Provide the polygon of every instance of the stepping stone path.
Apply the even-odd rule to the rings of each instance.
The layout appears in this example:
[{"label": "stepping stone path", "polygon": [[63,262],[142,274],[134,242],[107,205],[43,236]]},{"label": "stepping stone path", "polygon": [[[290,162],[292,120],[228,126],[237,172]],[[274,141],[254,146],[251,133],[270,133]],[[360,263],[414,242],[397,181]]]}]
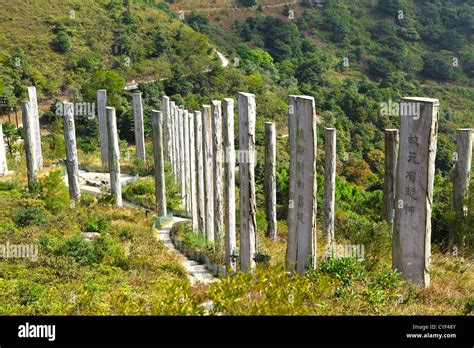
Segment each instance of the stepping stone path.
[{"label": "stepping stone path", "polygon": [[172,252],[178,255],[187,272],[188,278],[192,286],[194,286],[199,283],[209,284],[219,280],[216,278],[207,270],[205,266],[198,263],[192,260],[187,259],[183,254],[176,249],[171,240],[170,235],[170,231],[174,224],[185,221],[191,221],[183,218],[173,217],[172,221],[168,223],[163,226],[157,231],[158,235],[157,234],[158,239],[162,241],[168,248]]}]

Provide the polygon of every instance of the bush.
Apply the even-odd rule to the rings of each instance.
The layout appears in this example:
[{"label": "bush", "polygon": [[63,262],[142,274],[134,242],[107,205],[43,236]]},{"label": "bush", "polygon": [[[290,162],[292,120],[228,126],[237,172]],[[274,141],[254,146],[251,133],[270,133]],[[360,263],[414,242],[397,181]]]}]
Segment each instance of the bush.
[{"label": "bush", "polygon": [[62,176],[61,171],[57,170],[52,172],[44,179],[40,183],[41,196],[42,196],[46,208],[50,211],[54,213],[58,213],[70,207],[69,191],[65,184]]},{"label": "bush", "polygon": [[339,280],[340,280],[343,286],[351,286],[354,280],[363,280],[366,275],[366,272],[363,266],[358,261],[353,258],[347,257],[335,258],[331,257],[324,260],[319,268],[319,272],[323,274],[327,274],[333,276]]},{"label": "bush", "polygon": [[41,207],[37,206],[33,206],[29,207],[19,206],[14,209],[12,216],[12,218],[16,225],[20,227],[25,227],[35,225],[42,227],[46,225],[47,221],[47,215],[45,209]]},{"label": "bush", "polygon": [[18,186],[17,184],[11,181],[7,181],[3,182],[0,182],[0,191],[11,191],[17,188]]},{"label": "bush", "polygon": [[91,207],[96,201],[96,199],[94,195],[89,193],[82,193],[81,196],[81,205],[85,206],[86,207]]},{"label": "bush", "polygon": [[74,259],[81,265],[92,265],[102,263],[123,268],[128,267],[128,261],[125,255],[124,249],[110,238],[102,235],[91,241],[86,241],[82,235],[76,234],[60,245],[55,251],[56,255],[60,255],[72,257]]},{"label": "bush", "polygon": [[257,4],[256,0],[238,0],[239,4],[245,7],[251,7],[256,5]]},{"label": "bush", "polygon": [[81,230],[84,232],[94,232],[103,233],[107,231],[108,226],[108,222],[106,217],[102,215],[96,214],[90,214],[92,215],[87,215],[81,225]]},{"label": "bush", "polygon": [[427,52],[422,55],[423,62],[424,64],[422,72],[426,77],[431,78],[438,80],[444,81],[453,79],[455,74],[455,69],[452,64],[452,57],[447,53],[439,53]]},{"label": "bush", "polygon": [[27,305],[31,303],[35,302],[42,296],[43,292],[43,287],[39,284],[27,280],[23,280],[18,283],[16,292],[18,297],[20,298],[20,305]]},{"label": "bush", "polygon": [[64,53],[68,51],[71,47],[71,41],[66,32],[60,31],[59,33],[58,31],[56,38],[52,41],[52,45],[55,51],[59,52],[60,53]]}]

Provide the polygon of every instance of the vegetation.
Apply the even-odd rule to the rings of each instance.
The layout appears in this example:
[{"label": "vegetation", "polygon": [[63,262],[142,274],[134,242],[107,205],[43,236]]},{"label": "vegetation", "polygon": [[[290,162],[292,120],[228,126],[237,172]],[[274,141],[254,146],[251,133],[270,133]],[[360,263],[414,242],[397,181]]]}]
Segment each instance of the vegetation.
[{"label": "vegetation", "polygon": [[[231,6],[212,13],[197,11],[208,2],[186,0],[195,10],[181,19],[166,2],[117,0],[94,2],[64,1],[50,8],[47,15],[36,2],[27,2],[20,7],[15,2],[0,0],[4,16],[0,21],[0,114],[5,114],[27,97],[27,86],[35,85],[38,89],[43,130],[42,144],[46,167],[35,192],[27,193],[22,129],[5,122],[3,128],[8,151],[9,167],[15,170],[15,176],[0,180],[0,239],[41,245],[38,262],[15,259],[0,262],[0,313],[24,315],[37,314],[204,314],[201,304],[207,297],[215,303],[213,314],[456,314],[472,314],[473,263],[469,258],[473,253],[474,200],[467,201],[467,217],[451,212],[451,186],[456,128],[473,127],[474,91],[474,11],[468,1],[395,0],[325,1],[323,10],[310,1],[275,8],[256,1],[222,2]],[[207,289],[192,288],[180,263],[150,231],[152,220],[133,210],[110,208],[113,198],[107,191],[98,197],[83,194],[81,206],[71,209],[58,160],[65,158],[62,123],[55,106],[60,99],[96,103],[96,89],[107,88],[107,104],[116,108],[123,172],[141,177],[123,190],[124,199],[153,211],[155,205],[151,143],[147,143],[147,162],[134,161],[134,129],[130,92],[123,90],[134,79],[143,95],[146,139],[151,137],[151,110],[161,108],[161,97],[166,94],[178,104],[195,111],[212,100],[235,96],[241,90],[257,95],[256,145],[258,154],[256,167],[258,262],[257,273],[229,276]],[[381,220],[383,176],[383,129],[398,127],[398,118],[380,113],[380,104],[397,101],[406,94],[439,98],[441,103],[432,225],[434,248],[431,288],[421,291],[405,284],[390,269],[391,229]],[[318,268],[302,276],[289,277],[283,268],[286,248],[289,169],[287,114],[287,98],[291,93],[314,96],[319,119],[318,144],[322,149],[323,125],[337,128],[336,238],[339,244],[364,244],[366,256],[362,263],[349,258],[325,259],[325,245],[318,244]],[[277,151],[278,242],[265,237],[266,222],[263,210],[264,146],[264,122],[276,122],[278,134]],[[98,119],[93,117],[75,117],[80,164],[91,171],[101,170],[98,137]],[[190,247],[207,253],[214,261],[223,263],[222,252],[184,224],[175,226],[177,236]],[[180,193],[167,162],[166,167],[167,206],[170,212],[180,212]],[[228,55],[231,64],[224,69],[215,51]],[[95,239],[87,241],[83,233],[99,233]],[[319,189],[317,200],[321,208],[323,189]],[[318,150],[318,163],[323,163],[324,152]],[[322,176],[318,175],[318,187],[323,188]]]}]

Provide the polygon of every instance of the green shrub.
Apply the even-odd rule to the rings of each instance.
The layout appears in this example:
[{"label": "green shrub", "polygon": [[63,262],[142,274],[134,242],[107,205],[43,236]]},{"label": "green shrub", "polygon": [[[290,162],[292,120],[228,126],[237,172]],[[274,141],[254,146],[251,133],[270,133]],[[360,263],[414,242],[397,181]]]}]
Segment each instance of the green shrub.
[{"label": "green shrub", "polygon": [[68,256],[73,258],[79,263],[83,265],[89,264],[90,265],[97,262],[93,244],[91,242],[87,242],[82,235],[76,234],[68,239],[60,245],[55,251],[57,255],[61,255]]},{"label": "green shrub", "polygon": [[94,195],[89,193],[82,193],[81,196],[81,205],[85,206],[86,207],[91,207],[96,201],[96,199]]},{"label": "green shrub", "polygon": [[138,181],[135,183],[131,184],[127,187],[127,191],[133,194],[138,195],[154,194],[155,190],[154,186],[152,181]]},{"label": "green shrub", "polygon": [[82,235],[77,234],[64,241],[55,251],[56,255],[62,255],[71,257],[77,261],[80,265],[92,265],[102,263],[113,266],[124,268],[124,269],[128,267],[128,261],[122,246],[106,236],[101,235],[92,241],[86,241]]},{"label": "green shrub", "polygon": [[33,225],[44,227],[47,222],[47,215],[45,209],[41,207],[35,206],[29,207],[19,206],[14,209],[12,216],[12,218],[15,224],[20,227],[25,227]]},{"label": "green shrub", "polygon": [[22,280],[18,283],[16,291],[17,295],[20,299],[20,304],[27,305],[37,301],[41,297],[43,293],[43,287],[39,284],[26,280]]},{"label": "green shrub", "polygon": [[40,181],[40,185],[41,195],[45,203],[45,207],[49,210],[54,213],[59,213],[59,212],[69,208],[70,204],[69,191],[65,184],[62,176],[61,171],[57,170],[50,173],[47,177]]},{"label": "green shrub", "polygon": [[95,232],[102,233],[107,231],[108,225],[108,221],[106,217],[104,215],[91,213],[93,214],[91,214],[86,216],[82,222],[81,225],[81,230],[84,232]]},{"label": "green shrub", "polygon": [[323,261],[319,268],[319,272],[323,274],[327,274],[333,276],[337,279],[340,280],[343,286],[351,286],[354,280],[363,280],[366,275],[366,272],[364,268],[358,261],[353,258],[345,257],[340,258],[328,258]]},{"label": "green shrub", "polygon": [[100,204],[114,204],[115,202],[115,197],[111,190],[103,189],[97,199]]},{"label": "green shrub", "polygon": [[11,191],[17,188],[17,184],[14,182],[10,181],[6,181],[4,182],[0,182],[0,191]]},{"label": "green shrub", "polygon": [[53,253],[59,246],[61,242],[61,236],[60,236],[56,234],[52,234],[46,233],[48,234],[43,234],[39,237],[39,241],[38,242],[44,251],[51,253]]}]

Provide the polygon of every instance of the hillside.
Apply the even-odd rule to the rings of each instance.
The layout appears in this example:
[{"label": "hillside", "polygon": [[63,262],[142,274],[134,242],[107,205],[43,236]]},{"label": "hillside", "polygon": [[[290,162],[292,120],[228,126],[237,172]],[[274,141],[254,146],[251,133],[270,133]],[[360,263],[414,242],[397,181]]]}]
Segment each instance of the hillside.
[{"label": "hillside", "polygon": [[[290,2],[262,0],[251,6],[253,0],[170,0],[78,0],[48,1],[34,0],[22,2],[0,0],[0,118],[6,138],[8,167],[16,171],[0,180],[0,236],[21,241],[33,240],[45,250],[39,263],[17,261],[0,264],[0,314],[173,314],[205,315],[202,303],[210,299],[215,303],[209,314],[329,315],[470,314],[473,310],[473,249],[474,199],[467,202],[470,211],[463,217],[451,210],[456,128],[474,128],[474,7],[471,0],[396,0],[322,1],[320,7],[310,0]],[[151,117],[151,110],[162,110],[163,95],[189,110],[196,110],[216,99],[235,98],[243,91],[255,94],[257,108],[256,131],[257,162],[255,168],[257,246],[258,264],[256,275],[242,273],[207,286],[191,286],[178,256],[170,254],[150,233],[151,211],[156,208]],[[406,285],[391,268],[392,229],[383,219],[384,129],[400,127],[400,116],[381,113],[383,105],[398,101],[405,96],[429,97],[441,100],[432,219],[433,258],[432,287],[422,290]],[[307,274],[289,279],[284,268],[288,234],[289,175],[288,95],[314,96],[318,120],[316,169],[317,189],[317,236],[321,241],[321,207],[323,203],[324,127],[337,128],[335,226],[337,241],[345,245],[365,245],[367,257],[360,263],[351,258],[325,259],[325,243],[318,244],[318,267]],[[121,172],[141,177],[123,190],[124,199],[148,211],[113,208],[113,195],[105,188],[97,198],[86,194],[78,210],[70,209],[68,193],[60,174],[66,153],[62,118],[55,105],[62,100],[97,104],[97,89],[107,89],[107,105],[116,109]],[[45,167],[40,173],[38,188],[27,191],[26,156],[22,128],[14,127],[15,110],[21,118],[21,101],[27,99],[27,86],[37,86]],[[278,239],[268,238],[264,205],[265,149],[265,121],[276,123],[276,200]],[[92,172],[101,171],[98,117],[76,117],[75,128],[80,166]],[[221,263],[224,255],[187,224],[179,224],[171,230],[184,246],[200,250],[210,259]],[[147,160],[136,159],[135,132],[131,91],[125,87],[135,84],[142,93]],[[174,177],[171,164],[165,161],[167,211],[184,216],[180,188]],[[101,236],[91,244],[80,236],[91,231]],[[235,147],[239,148],[238,123],[235,119]],[[453,235],[456,253],[452,252]]]}]

